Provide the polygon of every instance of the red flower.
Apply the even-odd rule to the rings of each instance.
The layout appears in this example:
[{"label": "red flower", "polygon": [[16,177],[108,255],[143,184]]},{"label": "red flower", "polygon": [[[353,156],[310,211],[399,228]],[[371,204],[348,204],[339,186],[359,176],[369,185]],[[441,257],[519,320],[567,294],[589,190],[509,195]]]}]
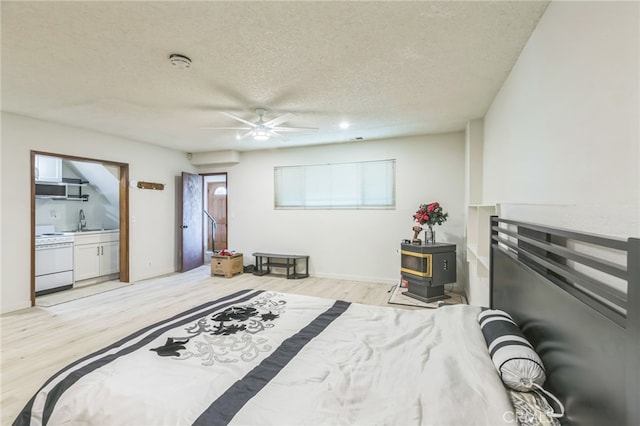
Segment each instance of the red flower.
[{"label": "red flower", "polygon": [[416,212],[413,216],[414,220],[421,225],[428,224],[429,226],[436,225],[440,225],[448,219],[448,213],[443,212],[442,208],[438,202],[434,202],[427,204],[421,204]]}]

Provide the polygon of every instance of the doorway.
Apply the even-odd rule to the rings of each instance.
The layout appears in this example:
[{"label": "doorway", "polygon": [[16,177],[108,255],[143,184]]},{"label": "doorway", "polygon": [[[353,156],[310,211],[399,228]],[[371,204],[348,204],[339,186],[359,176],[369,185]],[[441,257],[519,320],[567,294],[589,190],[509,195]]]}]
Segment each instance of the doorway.
[{"label": "doorway", "polygon": [[[103,160],[36,151],[31,151],[31,305],[36,306],[36,236],[42,233],[43,224],[47,227],[46,232],[69,234],[74,231],[82,230],[86,231],[118,228],[112,232],[114,242],[104,244],[97,252],[103,254],[96,266],[103,271],[108,272],[121,283],[129,282],[129,224],[128,185],[129,173],[128,164]],[[88,184],[83,177],[93,172],[104,173],[103,179],[109,183],[108,187],[96,188],[96,193],[90,195]],[[64,197],[58,196],[50,198],[42,195],[43,179],[65,187]],[[110,191],[109,197],[113,201],[105,208],[96,208],[92,210],[91,196],[107,197],[104,191]],[[91,180],[100,180],[95,175]]]},{"label": "doorway", "polygon": [[203,174],[204,182],[203,188],[205,201],[204,206],[205,211],[204,234],[206,236],[204,244],[205,254],[205,261],[209,261],[210,256],[224,249],[228,248],[228,233],[227,216],[228,212],[227,203],[227,173]]},{"label": "doorway", "polygon": [[211,256],[223,249],[227,248],[228,241],[227,212],[227,173],[195,174],[187,172],[182,172],[180,179],[182,189],[179,203],[180,209],[179,215],[180,225],[179,271],[185,272],[210,262]]}]

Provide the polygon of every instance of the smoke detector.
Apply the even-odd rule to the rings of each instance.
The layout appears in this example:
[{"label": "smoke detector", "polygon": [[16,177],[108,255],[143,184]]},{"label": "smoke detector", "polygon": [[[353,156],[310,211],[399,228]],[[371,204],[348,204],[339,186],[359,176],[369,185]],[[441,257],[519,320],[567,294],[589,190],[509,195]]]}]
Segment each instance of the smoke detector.
[{"label": "smoke detector", "polygon": [[169,60],[172,65],[173,66],[177,68],[184,69],[189,69],[191,65],[191,60],[187,57],[183,55],[177,54],[172,54],[169,56]]}]

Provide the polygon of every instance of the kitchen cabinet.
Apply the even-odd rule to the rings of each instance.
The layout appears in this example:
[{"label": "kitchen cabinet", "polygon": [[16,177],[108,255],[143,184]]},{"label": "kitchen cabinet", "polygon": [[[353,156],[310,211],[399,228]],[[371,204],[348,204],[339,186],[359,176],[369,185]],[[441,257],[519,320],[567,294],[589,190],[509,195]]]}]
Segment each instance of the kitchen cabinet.
[{"label": "kitchen cabinet", "polygon": [[39,155],[35,155],[35,180],[41,182],[62,182],[62,158]]},{"label": "kitchen cabinet", "polygon": [[111,275],[119,273],[119,232],[115,230],[112,231],[80,232],[75,234],[74,245],[74,286],[81,286],[111,279]]},{"label": "kitchen cabinet", "polygon": [[100,247],[98,242],[94,243],[88,244],[74,244],[74,281],[81,281],[87,279],[96,277],[100,275]]},{"label": "kitchen cabinet", "polygon": [[116,241],[111,241],[102,243],[100,249],[100,275],[106,275],[120,272],[119,271],[119,240],[114,240]]}]

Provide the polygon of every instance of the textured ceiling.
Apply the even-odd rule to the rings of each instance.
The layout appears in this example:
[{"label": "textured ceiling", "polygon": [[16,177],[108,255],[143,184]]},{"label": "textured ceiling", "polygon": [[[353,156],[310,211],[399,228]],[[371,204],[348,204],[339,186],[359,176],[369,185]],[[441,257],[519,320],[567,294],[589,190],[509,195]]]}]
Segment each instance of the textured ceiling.
[{"label": "textured ceiling", "polygon": [[[548,2],[505,1],[437,2],[424,1],[248,2],[142,2],[46,2],[2,1],[2,110],[169,147],[189,153],[231,149],[244,150],[382,138],[462,130],[467,120],[483,116],[545,9]],[[202,130],[206,126],[234,126],[241,124],[219,113],[226,110],[253,122],[257,106],[268,109],[267,119],[289,112],[297,116],[284,125],[320,128],[316,131],[286,134],[287,140],[276,138],[264,142],[236,138],[236,131]],[[187,70],[172,67],[167,58],[174,52],[190,57],[193,65]],[[338,126],[341,120],[348,120],[352,127],[342,131]]]}]

